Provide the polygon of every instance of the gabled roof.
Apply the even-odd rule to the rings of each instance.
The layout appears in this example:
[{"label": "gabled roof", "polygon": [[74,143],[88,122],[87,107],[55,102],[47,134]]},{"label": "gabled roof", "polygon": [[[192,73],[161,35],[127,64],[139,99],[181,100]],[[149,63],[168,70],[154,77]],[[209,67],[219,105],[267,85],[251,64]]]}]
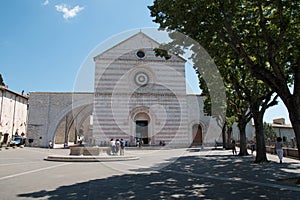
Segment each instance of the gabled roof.
[{"label": "gabled roof", "polygon": [[[152,49],[157,48],[161,45],[157,41],[153,39],[146,34],[140,31],[110,48],[106,50],[100,54],[94,57],[94,61],[98,60],[99,59],[115,59],[119,57],[121,55],[123,55],[135,49],[147,49],[151,48]],[[178,55],[175,55],[171,54],[173,55],[171,59],[172,60],[177,60],[182,62],[186,62],[186,60]]]}]

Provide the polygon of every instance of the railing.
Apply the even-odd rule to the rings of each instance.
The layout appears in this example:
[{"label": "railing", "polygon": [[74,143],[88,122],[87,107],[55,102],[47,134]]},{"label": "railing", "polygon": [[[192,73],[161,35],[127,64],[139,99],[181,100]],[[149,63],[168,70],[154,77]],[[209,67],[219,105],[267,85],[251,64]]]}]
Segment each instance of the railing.
[{"label": "railing", "polygon": [[[291,157],[299,159],[298,149],[296,148],[283,147],[283,152],[285,157]],[[267,152],[272,154],[276,154],[276,150],[275,146],[266,146],[266,150]]]}]

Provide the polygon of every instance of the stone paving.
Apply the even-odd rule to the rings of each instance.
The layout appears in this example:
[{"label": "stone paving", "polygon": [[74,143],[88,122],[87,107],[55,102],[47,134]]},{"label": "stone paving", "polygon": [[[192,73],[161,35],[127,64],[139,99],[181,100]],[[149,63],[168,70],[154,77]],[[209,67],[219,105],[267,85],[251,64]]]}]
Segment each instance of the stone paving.
[{"label": "stone paving", "polygon": [[269,163],[259,164],[253,163],[255,157],[251,155],[245,157],[233,156],[229,150],[220,150],[206,149],[202,151],[195,149],[148,150],[142,149],[127,150],[125,155],[138,156],[139,160],[100,163],[85,162],[87,163],[53,162],[42,160],[50,154],[67,155],[70,150],[58,149],[43,149],[26,147],[21,149],[0,150],[0,199],[97,199],[298,199],[300,194],[300,186],[290,182],[279,181],[288,178],[300,177],[300,160],[284,158],[284,163],[279,165],[277,156],[268,154]]}]

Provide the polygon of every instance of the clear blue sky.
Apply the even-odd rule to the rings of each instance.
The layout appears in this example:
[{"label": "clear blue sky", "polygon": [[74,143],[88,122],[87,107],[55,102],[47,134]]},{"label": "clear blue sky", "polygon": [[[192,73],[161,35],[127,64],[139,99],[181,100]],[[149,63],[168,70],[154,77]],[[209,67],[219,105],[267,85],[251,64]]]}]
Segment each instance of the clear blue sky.
[{"label": "clear blue sky", "polygon": [[[63,92],[69,92],[74,90],[73,86],[78,71],[81,65],[90,52],[100,43],[113,35],[119,34],[120,32],[147,27],[158,27],[158,25],[152,22],[147,6],[152,4],[153,1],[145,0],[33,0],[1,0],[0,6],[0,71],[4,80],[11,90],[18,92],[25,91],[25,93],[42,91]],[[289,122],[285,107],[282,104],[270,110],[264,119],[269,122],[274,118],[284,117]]]}]

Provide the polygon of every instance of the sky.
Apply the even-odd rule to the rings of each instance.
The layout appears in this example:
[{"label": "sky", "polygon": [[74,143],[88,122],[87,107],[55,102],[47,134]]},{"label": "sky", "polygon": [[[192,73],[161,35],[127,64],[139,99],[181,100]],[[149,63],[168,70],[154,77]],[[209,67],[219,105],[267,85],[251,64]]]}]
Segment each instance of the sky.
[{"label": "sky", "polygon": [[[95,48],[112,37],[121,33],[135,30],[144,29],[148,27],[157,28],[158,24],[153,23],[147,6],[152,5],[153,0],[1,0],[0,5],[0,71],[6,85],[12,90],[21,93],[22,89],[25,93],[36,92],[73,92],[77,76],[86,60]],[[283,104],[279,102],[279,105],[270,109],[267,112],[264,120],[270,122],[275,118],[285,118],[287,123],[290,123],[287,111]],[[187,78],[193,87],[193,93],[199,93],[198,82],[191,67],[187,67]]]}]

